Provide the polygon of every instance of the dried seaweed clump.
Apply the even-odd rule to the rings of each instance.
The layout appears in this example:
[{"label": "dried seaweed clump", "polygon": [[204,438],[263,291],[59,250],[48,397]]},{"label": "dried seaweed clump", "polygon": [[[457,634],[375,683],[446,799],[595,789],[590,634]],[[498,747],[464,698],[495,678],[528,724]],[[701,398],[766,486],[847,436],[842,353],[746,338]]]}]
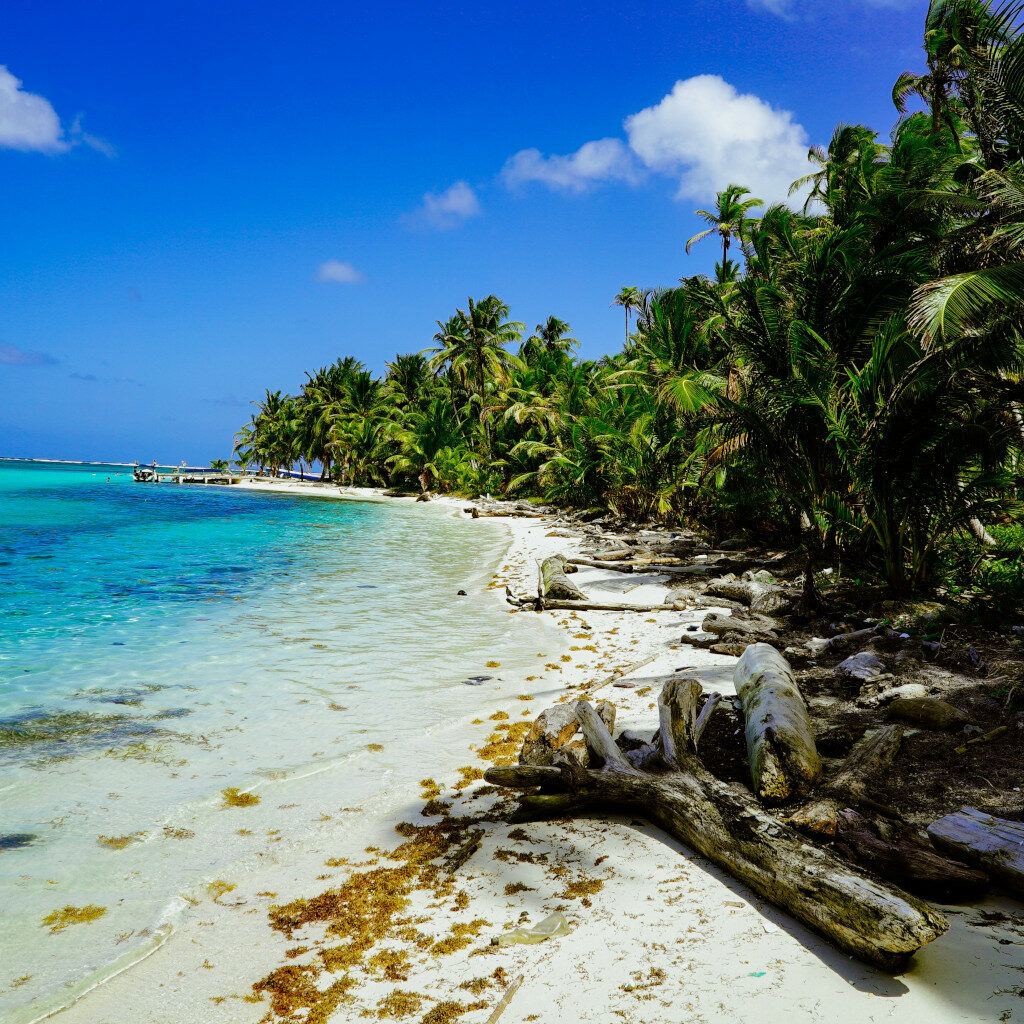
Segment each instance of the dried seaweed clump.
[{"label": "dried seaweed clump", "polygon": [[[296,930],[313,923],[325,924],[329,935],[340,940],[339,944],[319,951],[320,963],[283,966],[254,985],[254,991],[270,993],[272,1015],[293,1021],[297,1011],[309,1009],[303,1024],[311,1024],[327,1016],[349,988],[356,983],[349,972],[359,965],[390,980],[405,980],[408,958],[402,950],[383,950],[371,958],[367,955],[380,940],[397,938],[427,949],[434,941],[417,930],[414,919],[403,917],[415,889],[429,889],[437,899],[452,899],[455,887],[454,876],[435,862],[466,841],[467,832],[478,819],[466,817],[424,826],[402,823],[395,829],[406,840],[385,856],[397,866],[375,867],[353,873],[339,886],[310,899],[302,899],[268,909],[271,926],[291,938]],[[344,972],[342,989],[336,984],[321,992],[314,983],[324,970]],[[471,941],[464,936],[477,933],[487,922],[480,920],[453,927],[450,939]]]},{"label": "dried seaweed clump", "polygon": [[483,770],[474,766],[465,766],[458,769],[460,779],[457,788],[461,790],[472,782],[483,778]]},{"label": "dried seaweed clump", "polygon": [[237,885],[222,880],[214,880],[207,885],[207,892],[213,902],[219,903],[220,897],[235,890]]},{"label": "dried seaweed clump", "polygon": [[386,997],[380,1000],[377,1005],[377,1016],[382,1019],[387,1018],[393,1018],[398,1019],[410,1016],[420,1011],[425,998],[417,993],[396,989]]},{"label": "dried seaweed clump", "polygon": [[407,980],[410,961],[409,954],[403,949],[386,949],[377,953],[366,962],[366,967],[369,972],[381,975],[385,979],[391,981],[403,981]]},{"label": "dried seaweed clump", "polygon": [[604,881],[600,879],[584,879],[569,882],[562,892],[558,894],[560,898],[571,899],[580,898],[585,907],[590,907],[589,897],[600,891],[604,885]]},{"label": "dried seaweed clump", "polygon": [[468,991],[474,995],[478,995],[483,991],[491,987],[491,981],[486,977],[480,977],[462,982],[459,986],[460,989]]},{"label": "dried seaweed clump", "polygon": [[424,804],[420,812],[424,817],[445,816],[449,814],[452,804],[448,801],[433,798],[427,800]]},{"label": "dried seaweed clump", "polygon": [[526,721],[520,721],[509,724],[501,721],[494,732],[487,737],[487,741],[477,752],[479,758],[500,765],[508,765],[513,763],[517,757],[522,741],[531,728],[530,723]]},{"label": "dried seaweed clump", "polygon": [[123,850],[133,842],[145,838],[146,832],[137,832],[132,834],[117,836],[112,836],[100,835],[97,840],[98,844],[106,846],[112,849]]},{"label": "dried seaweed clump", "polygon": [[430,950],[431,955],[436,956],[449,955],[471,944],[473,938],[479,935],[481,929],[491,923],[484,919],[478,918],[468,923],[455,923],[451,928],[451,935],[433,944]]},{"label": "dried seaweed clump", "polygon": [[448,1024],[467,1013],[488,1006],[485,1000],[466,1005],[452,1001],[444,1001],[435,1005],[421,1020],[421,1024]]},{"label": "dried seaweed clump", "polygon": [[269,995],[272,1013],[283,1019],[295,1020],[296,1010],[308,1010],[303,1020],[306,1024],[325,1024],[331,1017],[347,991],[355,982],[346,975],[333,983],[326,990],[321,990],[313,983],[320,971],[311,965],[290,965],[279,968],[253,986],[254,993]]},{"label": "dried seaweed clump", "polygon": [[49,926],[51,932],[55,933],[75,924],[91,923],[101,917],[107,912],[107,908],[90,904],[83,907],[78,907],[67,905],[61,909],[53,911],[42,919],[42,926]]},{"label": "dried seaweed clump", "polygon": [[222,806],[227,807],[241,807],[254,805],[260,803],[260,798],[257,794],[241,791],[236,787],[230,787],[222,790],[222,795],[224,802]]}]

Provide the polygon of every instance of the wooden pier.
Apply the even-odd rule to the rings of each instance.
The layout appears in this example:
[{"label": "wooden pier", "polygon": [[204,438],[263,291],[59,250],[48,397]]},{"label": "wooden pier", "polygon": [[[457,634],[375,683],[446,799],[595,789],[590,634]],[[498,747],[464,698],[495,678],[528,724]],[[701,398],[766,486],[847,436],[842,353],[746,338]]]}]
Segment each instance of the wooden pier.
[{"label": "wooden pier", "polygon": [[159,467],[145,466],[134,466],[133,471],[134,482],[151,483],[199,484],[229,485],[236,484],[248,477],[255,479],[253,474],[225,471],[217,471],[208,468],[190,467],[175,467],[169,471],[163,471]]}]

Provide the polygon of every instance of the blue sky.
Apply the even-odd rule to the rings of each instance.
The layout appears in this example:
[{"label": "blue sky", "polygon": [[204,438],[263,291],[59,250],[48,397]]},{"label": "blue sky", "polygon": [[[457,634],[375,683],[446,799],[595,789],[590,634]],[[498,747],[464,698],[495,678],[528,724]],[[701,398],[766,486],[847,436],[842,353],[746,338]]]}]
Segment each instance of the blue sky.
[{"label": "blue sky", "polygon": [[863,122],[888,135],[894,120],[890,87],[901,70],[918,68],[925,0],[683,0],[667,3],[327,3],[60,3],[39,0],[5,9],[0,66],[0,456],[203,462],[230,453],[231,437],[265,387],[297,391],[307,370],[352,353],[378,372],[395,353],[428,347],[436,325],[471,295],[499,294],[529,327],[553,313],[570,322],[588,357],[614,350],[622,343],[623,315],[609,303],[621,285],[663,286],[714,267],[714,244],[682,249],[699,224],[693,212],[733,179],[775,200],[804,165],[808,143],[826,143],[837,121]]}]

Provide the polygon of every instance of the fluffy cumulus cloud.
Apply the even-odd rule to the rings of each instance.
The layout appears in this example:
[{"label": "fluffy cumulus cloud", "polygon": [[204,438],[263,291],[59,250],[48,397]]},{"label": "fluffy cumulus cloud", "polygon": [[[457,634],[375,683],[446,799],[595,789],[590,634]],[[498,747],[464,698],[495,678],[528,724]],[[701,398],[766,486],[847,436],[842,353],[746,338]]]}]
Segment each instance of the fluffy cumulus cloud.
[{"label": "fluffy cumulus cloud", "polygon": [[358,284],[365,280],[364,275],[349,262],[331,259],[320,264],[315,277],[319,282],[345,284]]},{"label": "fluffy cumulus cloud", "polygon": [[4,66],[0,65],[0,147],[22,150],[49,153],[63,152],[69,148],[60,120],[50,102],[43,97],[24,91],[21,82]]},{"label": "fluffy cumulus cloud", "polygon": [[620,139],[606,138],[585,143],[573,154],[545,156],[535,148],[519,151],[506,162],[501,176],[506,185],[513,187],[537,181],[553,188],[583,192],[604,181],[617,181],[633,184],[638,181],[639,176],[635,161],[627,146]]},{"label": "fluffy cumulus cloud", "polygon": [[679,198],[704,199],[731,183],[741,184],[766,201],[786,200],[791,181],[807,173],[808,138],[803,127],[794,121],[792,113],[775,109],[755,95],[742,94],[718,76],[705,75],[677,82],[672,91],[657,104],[627,118],[625,125],[631,148],[650,169],[679,176]]},{"label": "fluffy cumulus cloud", "polygon": [[552,188],[582,192],[606,182],[638,183],[648,171],[677,178],[679,199],[705,201],[730,183],[742,184],[767,202],[786,200],[790,183],[807,172],[808,137],[791,113],[776,109],[755,95],[741,94],[720,76],[704,75],[678,82],[660,102],[625,119],[626,142],[612,137],[587,143],[570,156],[544,156],[536,149],[521,150],[507,161],[501,177],[509,188],[535,181]]},{"label": "fluffy cumulus cloud", "polygon": [[30,367],[54,365],[59,361],[47,353],[27,351],[9,344],[0,344],[0,365],[23,367]]},{"label": "fluffy cumulus cloud", "polygon": [[421,204],[409,219],[412,224],[417,224],[444,230],[455,228],[469,219],[480,215],[481,208],[476,191],[465,181],[459,180],[441,193],[425,193]]}]

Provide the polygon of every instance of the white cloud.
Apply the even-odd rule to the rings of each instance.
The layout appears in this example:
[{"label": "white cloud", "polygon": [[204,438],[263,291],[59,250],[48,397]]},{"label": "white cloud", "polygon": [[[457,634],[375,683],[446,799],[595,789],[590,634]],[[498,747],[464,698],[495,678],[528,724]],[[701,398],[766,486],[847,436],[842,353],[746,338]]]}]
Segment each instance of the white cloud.
[{"label": "white cloud", "polygon": [[793,0],[747,0],[747,5],[756,10],[760,9],[790,21],[793,15]]},{"label": "white cloud", "polygon": [[465,180],[459,180],[441,193],[426,193],[419,208],[408,218],[411,223],[425,224],[432,227],[444,230],[455,228],[469,219],[480,215],[481,207],[475,191]]},{"label": "white cloud", "polygon": [[322,263],[317,270],[316,279],[321,282],[348,284],[356,284],[361,283],[365,280],[364,275],[349,262],[344,262],[333,258]]},{"label": "white cloud", "polygon": [[85,131],[82,124],[82,118],[79,114],[72,123],[69,134],[71,141],[71,145],[83,144],[101,153],[109,158],[117,156],[113,146],[105,140]]},{"label": "white cloud", "polygon": [[69,142],[65,140],[61,122],[50,102],[43,97],[21,90],[22,83],[4,66],[0,64],[0,147],[26,151],[53,153],[63,152],[70,148]]},{"label": "white cloud", "polygon": [[508,188],[527,182],[540,182],[552,188],[582,192],[606,181],[637,183],[645,170],[679,178],[678,198],[704,201],[733,182],[748,188],[765,202],[785,201],[792,181],[808,172],[807,153],[809,144],[806,132],[790,112],[775,109],[756,95],[742,94],[719,76],[704,75],[678,82],[660,102],[626,118],[624,125],[628,143],[613,137],[586,143],[572,155],[544,157],[536,148],[519,151],[507,161],[501,175]]},{"label": "white cloud", "polygon": [[[762,10],[788,21],[802,20],[808,16],[812,10],[823,7],[819,0],[747,0],[747,6],[755,10]],[[851,0],[850,6],[859,3],[867,7],[898,10],[908,8],[919,3],[919,0]],[[826,9],[826,13],[833,8],[834,0]]]},{"label": "white cloud", "polygon": [[4,66],[0,64],[0,147],[29,152],[40,152],[50,154],[64,153],[76,146],[85,145],[111,158],[115,156],[114,148],[106,141],[83,130],[81,115],[77,116],[66,133],[58,116],[50,102],[42,96],[23,91],[21,82]]},{"label": "white cloud", "polygon": [[0,365],[17,366],[21,367],[55,365],[59,361],[48,353],[28,351],[6,343],[0,343]]},{"label": "white cloud", "polygon": [[531,182],[540,182],[552,188],[583,192],[604,181],[621,181],[632,185],[640,179],[633,157],[624,143],[618,138],[606,138],[586,143],[573,154],[545,156],[535,148],[521,150],[508,159],[502,171],[502,178],[507,186],[512,187]]},{"label": "white cloud", "polygon": [[742,94],[718,76],[704,75],[678,82],[659,103],[627,118],[625,126],[631,148],[649,168],[679,176],[679,198],[704,199],[732,182],[749,188],[755,195],[769,202],[786,199],[790,182],[808,172],[807,153],[809,145],[805,129],[793,120],[791,112],[777,110],[753,94]]}]

